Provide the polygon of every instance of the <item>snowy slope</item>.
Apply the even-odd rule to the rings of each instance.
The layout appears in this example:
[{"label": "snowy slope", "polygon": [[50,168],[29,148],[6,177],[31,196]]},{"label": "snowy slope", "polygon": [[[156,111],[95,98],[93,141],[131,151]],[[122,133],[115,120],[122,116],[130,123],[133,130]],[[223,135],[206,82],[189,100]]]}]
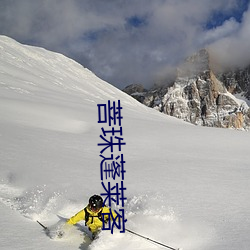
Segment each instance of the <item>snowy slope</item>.
[{"label": "snowy slope", "polygon": [[91,244],[77,227],[73,227],[62,240],[51,240],[42,231],[41,227],[35,222],[38,219],[51,227],[59,220],[57,216],[69,217],[84,207],[87,203],[89,196],[103,191],[99,173],[100,160],[98,143],[102,125],[97,123],[98,117],[97,104],[107,103],[108,100],[121,100],[122,107],[124,139],[126,143],[122,151],[125,157],[125,180],[127,201],[125,209],[128,221],[126,227],[148,237],[174,247],[181,247],[185,250],[210,250],[214,249],[227,250],[235,249],[248,250],[250,246],[249,232],[250,204],[249,198],[250,192],[249,146],[250,136],[248,132],[197,127],[159,113],[142,105],[109,84],[103,81],[77,63],[61,55],[39,48],[22,45],[9,38],[0,36],[0,199],[1,222],[0,249],[107,249],[111,250],[162,249],[162,247],[128,233],[122,234],[117,231],[112,235],[107,231],[101,233],[100,238]]}]

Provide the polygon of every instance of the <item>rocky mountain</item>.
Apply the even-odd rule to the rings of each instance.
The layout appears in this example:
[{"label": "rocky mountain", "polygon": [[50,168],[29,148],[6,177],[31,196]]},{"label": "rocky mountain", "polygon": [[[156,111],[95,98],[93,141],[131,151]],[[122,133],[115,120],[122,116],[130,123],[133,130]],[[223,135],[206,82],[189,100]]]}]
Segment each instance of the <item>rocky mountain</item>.
[{"label": "rocky mountain", "polygon": [[248,100],[250,100],[250,64],[249,66],[243,69],[228,70],[225,72],[217,74],[218,79],[223,82],[230,93],[236,94],[240,94],[246,98]]},{"label": "rocky mountain", "polygon": [[185,62],[178,68],[175,81],[170,85],[155,86],[149,90],[145,90],[142,85],[130,85],[123,90],[142,103],[148,106],[156,109],[168,115],[171,115],[197,125],[216,127],[242,129],[250,129],[250,109],[247,103],[250,98],[250,67],[243,69],[232,70],[224,72],[215,72],[212,67],[209,53],[205,48],[185,60]]}]

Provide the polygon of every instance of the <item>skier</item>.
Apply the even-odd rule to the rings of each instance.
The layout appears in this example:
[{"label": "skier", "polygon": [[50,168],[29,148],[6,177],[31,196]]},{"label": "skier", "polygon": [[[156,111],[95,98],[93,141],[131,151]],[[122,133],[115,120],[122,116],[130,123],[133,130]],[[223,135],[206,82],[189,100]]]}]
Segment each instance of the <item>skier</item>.
[{"label": "skier", "polygon": [[[91,232],[92,234],[92,238],[95,239],[95,238],[101,230],[101,229],[103,225],[103,219],[105,224],[106,223],[108,222],[110,218],[109,217],[117,219],[116,218],[116,214],[112,210],[105,206],[103,206],[103,200],[101,196],[97,195],[92,195],[89,200],[89,204],[83,209],[73,216],[67,221],[67,224],[71,225],[75,224],[81,220],[85,220],[85,224]],[[109,214],[112,213],[112,215]]]}]

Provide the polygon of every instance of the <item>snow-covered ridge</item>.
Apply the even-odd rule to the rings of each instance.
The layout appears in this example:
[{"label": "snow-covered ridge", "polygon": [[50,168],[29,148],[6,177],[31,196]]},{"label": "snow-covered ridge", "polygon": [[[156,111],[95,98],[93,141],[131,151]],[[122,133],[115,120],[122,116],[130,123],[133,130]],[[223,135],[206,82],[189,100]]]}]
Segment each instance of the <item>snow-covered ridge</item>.
[{"label": "snow-covered ridge", "polygon": [[[59,53],[51,52],[42,48],[24,45],[19,43],[14,40],[4,36],[0,36],[0,57],[1,63],[0,67],[1,77],[1,85],[16,92],[27,94],[35,94],[40,86],[44,91],[46,90],[51,91],[53,86],[57,91],[64,92],[69,90],[77,95],[85,94],[98,100],[102,100],[104,96],[113,99],[115,94],[116,96],[119,91],[121,96],[126,97],[120,91],[111,85],[97,77],[90,71],[71,59],[68,58]],[[12,75],[13,79],[7,77]],[[93,79],[95,79],[95,84],[93,84]],[[135,104],[132,100],[133,105]]]},{"label": "snow-covered ridge", "polygon": [[[97,77],[90,71],[74,61],[58,53],[48,51],[42,48],[24,45],[19,43],[14,40],[4,36],[0,36],[0,71],[1,105],[0,110],[4,111],[8,107],[9,113],[2,115],[2,119],[15,120],[22,124],[55,130],[76,133],[83,132],[88,129],[87,121],[82,118],[73,118],[74,111],[69,106],[80,105],[84,107],[89,102],[97,103],[107,100],[115,100],[121,98],[123,99],[123,104],[133,109],[135,105],[144,109],[144,107],[128,96],[108,83]],[[62,105],[70,101],[67,95],[71,95],[73,99],[69,105],[62,110],[55,105],[52,108],[50,104],[58,104]],[[22,113],[20,113],[20,105],[22,108]],[[29,102],[33,103],[32,107]]]}]

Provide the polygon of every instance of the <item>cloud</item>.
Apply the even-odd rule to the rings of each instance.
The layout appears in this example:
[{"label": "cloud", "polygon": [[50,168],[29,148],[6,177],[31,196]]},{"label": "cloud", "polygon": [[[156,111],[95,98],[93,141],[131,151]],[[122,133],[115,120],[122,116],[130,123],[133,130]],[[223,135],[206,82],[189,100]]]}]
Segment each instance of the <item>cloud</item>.
[{"label": "cloud", "polygon": [[[164,80],[169,71],[184,58],[199,49],[212,44],[214,51],[220,52],[223,47],[235,47],[239,39],[243,45],[245,39],[249,38],[248,12],[246,12],[241,23],[233,16],[234,12],[240,8],[239,1],[235,0],[199,0],[182,0],[178,1],[172,0],[130,0],[126,1],[120,0],[74,0],[70,1],[64,0],[51,0],[37,1],[29,0],[15,1],[1,0],[0,5],[0,33],[10,36],[21,42],[37,45],[52,50],[60,52],[78,61],[102,78],[121,88],[131,83],[142,83],[147,87],[155,82]],[[210,20],[219,14],[226,18],[220,25],[216,20]],[[214,25],[213,29],[208,29],[207,24],[213,21]],[[247,49],[247,43],[242,47]],[[238,34],[235,38],[233,34]]]},{"label": "cloud", "polygon": [[226,37],[230,36],[238,31],[240,27],[240,25],[233,17],[228,20],[225,20],[223,24],[222,25],[212,29],[204,31],[204,32],[200,39],[200,43],[203,44],[210,44],[214,42],[218,41]]},{"label": "cloud", "polygon": [[[250,45],[249,41],[250,39],[250,9],[243,14],[242,22],[237,24],[239,26],[235,29],[232,29],[232,31],[220,39],[215,40],[214,42],[210,44],[210,50],[213,54],[217,63],[224,65],[226,67],[244,67],[250,64],[250,55],[249,57]],[[219,29],[227,29],[227,24],[225,24]]]}]

